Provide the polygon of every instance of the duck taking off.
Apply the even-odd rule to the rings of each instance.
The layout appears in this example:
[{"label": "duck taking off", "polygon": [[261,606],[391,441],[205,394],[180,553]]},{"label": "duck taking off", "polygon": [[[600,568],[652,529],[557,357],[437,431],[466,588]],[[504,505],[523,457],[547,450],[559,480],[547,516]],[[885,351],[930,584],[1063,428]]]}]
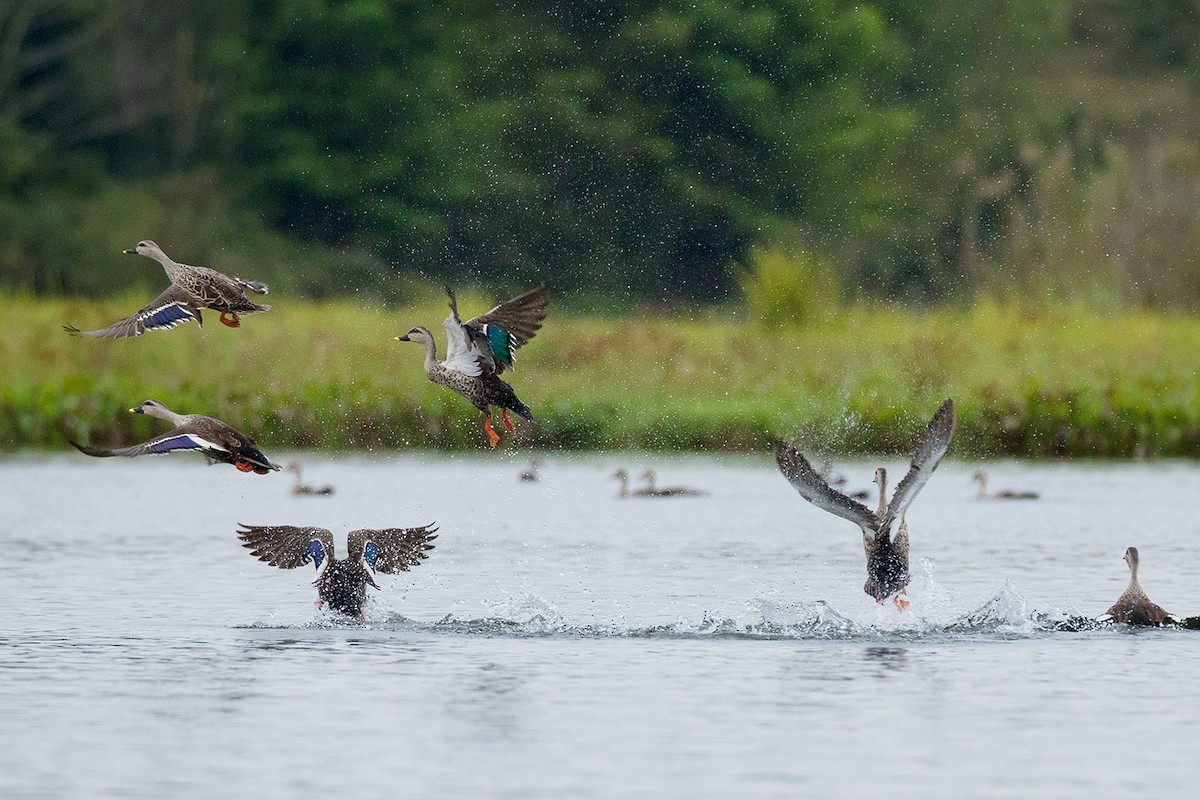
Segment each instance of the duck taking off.
[{"label": "duck taking off", "polygon": [[239,537],[256,558],[282,569],[292,569],[313,561],[317,572],[318,610],[326,604],[333,610],[349,616],[361,617],[368,585],[378,589],[373,573],[393,574],[408,570],[428,558],[427,551],[433,549],[436,529],[430,525],[412,528],[364,529],[352,531],[347,536],[348,558],[336,559],[332,533],[324,528],[289,526],[257,526],[240,524]]},{"label": "duck taking off", "polygon": [[1020,490],[1004,490],[988,493],[987,488],[988,475],[984,470],[980,469],[974,472],[971,480],[978,484],[979,488],[976,496],[977,500],[988,500],[992,499],[1005,500],[1032,500],[1039,499],[1040,494],[1034,491]]},{"label": "duck taking off", "polygon": [[1145,626],[1159,626],[1176,620],[1162,608],[1150,600],[1140,585],[1138,578],[1139,554],[1136,547],[1128,547],[1123,558],[1130,568],[1130,581],[1127,588],[1105,615],[1101,617],[1101,621],[1112,621],[1118,623]]},{"label": "duck taking off", "polygon": [[500,438],[491,425],[491,406],[500,407],[503,425],[510,434],[516,431],[506,412],[510,409],[528,421],[534,420],[531,410],[518,399],[511,386],[498,377],[507,370],[514,369],[516,351],[535,336],[547,313],[548,298],[546,288],[542,286],[500,304],[484,314],[463,322],[459,317],[454,291],[447,287],[451,312],[444,322],[447,340],[446,358],[440,362],[436,356],[436,343],[430,331],[423,327],[415,327],[395,340],[417,342],[425,348],[424,370],[429,380],[452,390],[467,399],[484,414],[484,428],[491,447],[496,447]]},{"label": "duck taking off", "polygon": [[103,449],[70,442],[75,448],[88,455],[96,457],[162,455],[181,450],[201,451],[208,464],[225,463],[234,465],[239,471],[265,474],[270,471],[277,471],[281,468],[269,460],[252,440],[218,419],[200,414],[177,414],[158,401],[148,400],[139,406],[129,410],[133,413],[147,414],[170,422],[175,426],[165,433],[141,444],[115,449]]},{"label": "duck taking off", "polygon": [[880,491],[879,505],[874,511],[829,486],[800,452],[783,443],[776,443],[775,456],[780,470],[801,496],[820,508],[856,523],[862,530],[868,577],[863,590],[881,604],[888,597],[895,596],[895,604],[902,611],[909,603],[902,597],[910,580],[908,531],[904,518],[907,508],[929,479],[948,449],[954,433],[955,413],[952,400],[946,400],[936,413],[918,443],[909,471],[897,486],[889,503],[886,499],[887,474],[884,468],[877,469],[875,479]]},{"label": "duck taking off", "polygon": [[71,325],[63,326],[68,333],[98,338],[113,339],[139,336],[147,331],[165,330],[193,320],[202,327],[201,309],[220,311],[219,321],[230,328],[240,326],[239,315],[269,311],[271,306],[255,304],[245,296],[245,289],[264,295],[268,293],[268,285],[226,275],[210,268],[179,264],[166,255],[154,241],[142,240],[135,247],[122,251],[126,254],[138,254],[154,259],[162,265],[171,283],[154,301],[134,314],[102,329],[83,332]]}]

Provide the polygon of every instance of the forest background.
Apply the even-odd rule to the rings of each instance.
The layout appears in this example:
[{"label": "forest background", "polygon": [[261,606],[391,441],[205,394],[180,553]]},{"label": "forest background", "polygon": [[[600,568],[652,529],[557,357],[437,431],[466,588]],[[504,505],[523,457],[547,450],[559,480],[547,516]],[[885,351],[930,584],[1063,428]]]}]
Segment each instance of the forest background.
[{"label": "forest background", "polygon": [[[513,2],[2,0],[0,7],[0,448],[62,445],[68,437],[115,443],[154,429],[120,411],[152,395],[181,410],[214,413],[271,445],[328,447],[478,446],[477,416],[467,403],[423,381],[418,354],[390,340],[416,323],[436,328],[445,312],[442,283],[459,286],[467,314],[539,282],[553,287],[554,311],[542,334],[523,352],[513,382],[539,419],[518,440],[535,446],[757,449],[773,436],[819,436],[831,449],[887,451],[902,444],[947,394],[960,402],[960,448],[979,455],[1194,455],[1200,452],[1200,266],[1200,6],[1190,0],[691,2]],[[164,286],[158,265],[118,252],[151,237],[176,259],[271,283],[273,311],[234,330],[188,328],[124,343],[70,339],[59,326],[99,327],[138,308]]]}]

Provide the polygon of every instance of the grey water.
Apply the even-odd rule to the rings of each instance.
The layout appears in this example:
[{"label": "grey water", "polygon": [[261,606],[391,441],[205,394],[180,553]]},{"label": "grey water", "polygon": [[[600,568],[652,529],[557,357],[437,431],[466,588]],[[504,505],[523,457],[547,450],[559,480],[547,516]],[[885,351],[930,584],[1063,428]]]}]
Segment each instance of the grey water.
[{"label": "grey water", "polygon": [[[1126,586],[1125,547],[1140,547],[1142,584],[1156,602],[1177,614],[1199,614],[1200,467],[1186,462],[1127,464],[990,463],[991,487],[1041,491],[1035,502],[978,501],[969,478],[976,464],[944,462],[908,513],[914,566],[908,611],[877,605],[863,593],[864,559],[858,529],[803,502],[766,457],[544,456],[539,483],[518,482],[527,454],[501,451],[477,456],[381,453],[354,457],[302,456],[308,482],[337,486],[331,497],[293,497],[286,474],[248,475],[190,457],[99,461],[76,455],[0,458],[0,798],[422,797],[427,798],[730,798],[910,796],[928,797],[1194,797],[1200,777],[1200,633],[1176,629],[1058,629],[1058,621],[1102,614]],[[282,571],[251,558],[234,535],[238,523],[316,525],[332,529],[344,556],[345,532],[353,529],[433,523],[441,528],[432,557],[410,572],[380,578],[362,622],[315,610],[312,568]],[[699,498],[618,499],[612,471],[654,466],[661,485],[684,484],[711,492]],[[869,487],[875,460],[837,464],[853,487]]]}]

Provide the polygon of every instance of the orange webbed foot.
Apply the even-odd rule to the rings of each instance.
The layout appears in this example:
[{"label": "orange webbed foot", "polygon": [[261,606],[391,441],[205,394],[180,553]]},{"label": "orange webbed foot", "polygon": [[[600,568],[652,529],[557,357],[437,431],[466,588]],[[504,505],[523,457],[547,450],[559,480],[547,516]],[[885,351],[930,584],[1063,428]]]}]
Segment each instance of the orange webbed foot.
[{"label": "orange webbed foot", "polygon": [[254,470],[254,465],[249,462],[245,461],[238,461],[233,464],[240,472],[248,473]]},{"label": "orange webbed foot", "polygon": [[516,433],[515,427],[507,415],[507,409],[502,409],[502,421],[505,428],[511,435]]},{"label": "orange webbed foot", "polygon": [[894,596],[894,603],[899,612],[903,612],[909,607],[911,603],[906,597],[906,589],[902,589],[901,592]]},{"label": "orange webbed foot", "polygon": [[222,310],[219,319],[222,324],[232,328],[240,327],[240,321],[239,317],[236,313],[226,310]]},{"label": "orange webbed foot", "polygon": [[490,445],[493,449],[496,447],[500,440],[499,435],[494,430],[491,424],[491,417],[489,416],[485,418],[484,424],[484,428],[489,440]]}]

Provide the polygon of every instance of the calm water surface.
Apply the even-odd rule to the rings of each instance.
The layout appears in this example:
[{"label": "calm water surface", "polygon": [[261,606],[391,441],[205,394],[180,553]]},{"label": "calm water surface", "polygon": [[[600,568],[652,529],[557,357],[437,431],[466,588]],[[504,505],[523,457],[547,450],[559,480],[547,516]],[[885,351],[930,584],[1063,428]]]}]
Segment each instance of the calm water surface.
[{"label": "calm water surface", "polygon": [[[0,459],[3,615],[0,619],[0,798],[420,797],[425,798],[685,798],[858,797],[883,793],[922,797],[1195,797],[1200,778],[1199,633],[1180,630],[1055,630],[1055,618],[1103,613],[1127,583],[1124,547],[1140,547],[1142,584],[1159,604],[1179,614],[1200,614],[1199,468],[1178,462],[1126,465],[991,464],[992,486],[1042,490],[1036,503],[978,502],[968,478],[975,464],[944,463],[908,514],[913,544],[912,607],[903,614],[863,595],[864,561],[858,529],[805,504],[765,458],[676,458],[636,455],[545,458],[541,483],[519,483],[520,455],[500,453],[477,458],[387,454],[372,458],[304,457],[308,481],[338,486],[332,497],[293,497],[289,477],[245,475],[192,458],[95,461],[78,456]],[[436,522],[442,530],[429,560],[410,573],[381,577],[363,624],[316,612],[311,567],[284,572],[250,558],[235,537],[236,523],[320,525],[332,529],[341,548],[350,529]],[[658,467],[661,483],[710,489],[705,499],[617,500],[615,467]],[[855,486],[868,487],[874,460],[839,465]]]}]

